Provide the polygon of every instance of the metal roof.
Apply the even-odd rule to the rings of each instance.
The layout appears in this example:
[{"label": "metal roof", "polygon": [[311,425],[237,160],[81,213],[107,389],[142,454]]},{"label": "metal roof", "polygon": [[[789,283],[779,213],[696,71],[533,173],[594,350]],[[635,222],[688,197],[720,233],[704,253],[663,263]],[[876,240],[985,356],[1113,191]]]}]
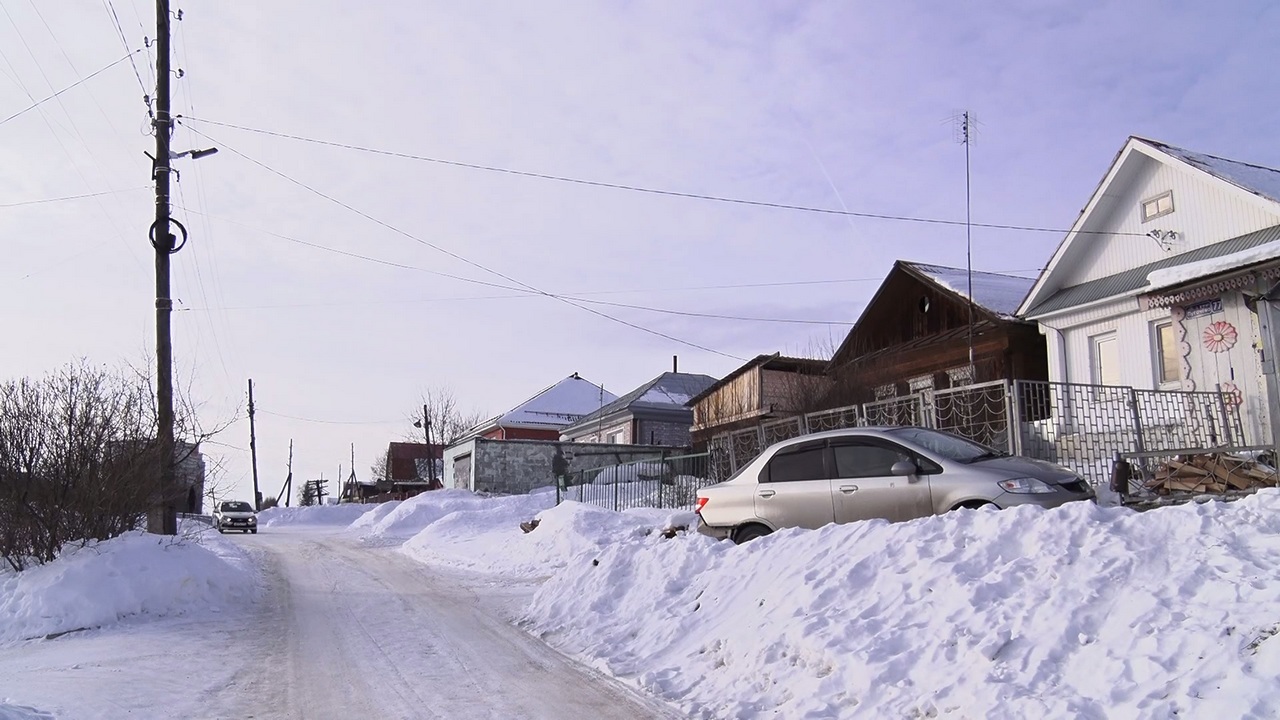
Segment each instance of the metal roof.
[{"label": "metal roof", "polygon": [[1149,274],[1154,271],[1232,254],[1275,241],[1280,240],[1280,225],[1278,225],[1200,248],[1111,275],[1061,289],[1041,302],[1028,309],[1026,317],[1031,318],[1109,298],[1127,295],[1147,287]]},{"label": "metal roof", "polygon": [[692,410],[685,405],[717,380],[708,375],[666,372],[649,382],[591,413],[562,429],[562,434],[568,434],[591,425],[592,423],[616,413],[629,412],[633,414],[643,414],[647,411],[675,411],[682,414],[691,414]]}]

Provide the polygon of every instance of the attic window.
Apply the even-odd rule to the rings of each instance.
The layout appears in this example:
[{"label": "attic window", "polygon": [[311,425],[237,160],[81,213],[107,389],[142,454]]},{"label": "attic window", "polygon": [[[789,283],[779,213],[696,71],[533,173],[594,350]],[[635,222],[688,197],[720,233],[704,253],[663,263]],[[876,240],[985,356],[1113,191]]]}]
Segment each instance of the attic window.
[{"label": "attic window", "polygon": [[1175,210],[1172,197],[1172,191],[1170,190],[1150,199],[1141,202],[1142,221],[1145,222],[1171,213]]}]

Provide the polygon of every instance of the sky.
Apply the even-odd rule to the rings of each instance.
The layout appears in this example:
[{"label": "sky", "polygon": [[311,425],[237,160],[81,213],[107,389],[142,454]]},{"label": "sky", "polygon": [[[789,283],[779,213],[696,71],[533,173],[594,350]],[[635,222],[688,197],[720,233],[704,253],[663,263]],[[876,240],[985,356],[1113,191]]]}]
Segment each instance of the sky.
[{"label": "sky", "polygon": [[[955,141],[955,116],[968,109],[979,122],[970,150],[969,195],[973,222],[1046,228],[1049,232],[972,228],[972,267],[1033,277],[1048,259],[1129,134],[1279,168],[1280,97],[1271,91],[1280,33],[1280,7],[1265,1],[1220,3],[1117,1],[931,3],[755,2],[194,3],[172,0],[184,18],[173,29],[175,151],[219,147],[217,155],[175,160],[174,214],[190,231],[190,244],[172,259],[174,371],[205,429],[222,429],[203,446],[225,496],[252,498],[245,386],[254,379],[259,477],[263,494],[274,495],[285,479],[291,439],[295,479],[334,478],[354,466],[361,478],[389,441],[419,437],[411,423],[426,390],[448,389],[465,410],[497,415],[574,372],[621,395],[671,368],[721,377],[758,353],[822,355],[837,346],[896,258],[960,267],[966,264],[966,147]],[[0,273],[5,339],[0,346],[0,379],[39,376],[80,358],[98,366],[146,365],[154,355],[154,260],[145,235],[155,213],[146,152],[155,150],[143,95],[154,95],[154,8],[141,0],[2,0],[0,42],[0,233],[7,254]],[[550,179],[545,176],[674,193],[951,222],[938,224],[768,207]]]}]

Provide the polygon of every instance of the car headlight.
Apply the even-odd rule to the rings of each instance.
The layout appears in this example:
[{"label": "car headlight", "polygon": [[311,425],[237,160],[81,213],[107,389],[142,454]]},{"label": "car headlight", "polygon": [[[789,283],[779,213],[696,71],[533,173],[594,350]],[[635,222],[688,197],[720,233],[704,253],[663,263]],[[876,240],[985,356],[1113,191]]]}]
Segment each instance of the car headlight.
[{"label": "car headlight", "polygon": [[249,517],[248,520],[249,524],[256,524],[257,520],[256,517]]},{"label": "car headlight", "polygon": [[1017,478],[1000,481],[999,486],[1007,492],[1017,494],[1038,494],[1051,493],[1055,492],[1055,488],[1035,478],[1026,477],[1024,478]]}]

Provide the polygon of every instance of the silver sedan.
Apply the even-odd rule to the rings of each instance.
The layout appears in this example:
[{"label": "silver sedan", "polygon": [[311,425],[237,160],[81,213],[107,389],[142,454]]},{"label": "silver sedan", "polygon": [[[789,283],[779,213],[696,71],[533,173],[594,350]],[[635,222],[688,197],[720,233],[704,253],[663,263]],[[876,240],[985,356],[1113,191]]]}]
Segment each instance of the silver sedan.
[{"label": "silver sedan", "polygon": [[1073,500],[1096,500],[1094,489],[1077,474],[1053,463],[1008,454],[949,433],[918,427],[844,429],[806,435],[772,445],[727,481],[698,490],[699,531],[718,538],[730,538],[740,543],[786,527],[817,528],[829,524],[877,518],[899,521],[943,513],[959,508],[1006,507],[1029,504],[1052,508]]}]

